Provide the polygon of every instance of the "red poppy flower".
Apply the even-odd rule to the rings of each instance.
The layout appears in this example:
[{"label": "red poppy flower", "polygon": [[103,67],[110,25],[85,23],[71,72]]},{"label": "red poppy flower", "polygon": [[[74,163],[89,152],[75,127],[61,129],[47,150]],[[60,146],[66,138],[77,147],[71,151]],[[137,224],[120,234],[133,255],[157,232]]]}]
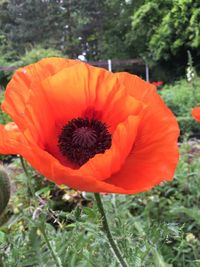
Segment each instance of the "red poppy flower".
[{"label": "red poppy flower", "polygon": [[200,107],[195,107],[197,108],[193,108],[192,111],[192,115],[199,123],[200,121]]},{"label": "red poppy flower", "polygon": [[93,67],[80,61],[57,58],[49,58],[17,70],[7,87],[2,109],[11,116],[14,122],[0,126],[0,154],[20,154],[36,169],[48,178],[58,184],[65,184],[72,188],[85,191],[96,192],[108,192],[130,194],[145,191],[164,180],[171,180],[173,176],[178,159],[177,140],[179,129],[175,118],[156,92],[155,87],[135,76],[125,73],[112,73],[100,68]]}]

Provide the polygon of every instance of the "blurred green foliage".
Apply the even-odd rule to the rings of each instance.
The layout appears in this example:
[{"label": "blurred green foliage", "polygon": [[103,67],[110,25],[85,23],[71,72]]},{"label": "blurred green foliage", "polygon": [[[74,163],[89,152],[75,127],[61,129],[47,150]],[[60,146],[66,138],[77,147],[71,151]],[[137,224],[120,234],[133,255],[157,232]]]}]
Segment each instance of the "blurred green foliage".
[{"label": "blurred green foliage", "polygon": [[172,85],[165,85],[160,94],[162,98],[165,102],[166,104],[172,111],[176,116],[180,126],[181,130],[181,134],[199,134],[200,132],[200,124],[195,121],[191,114],[192,108],[196,107],[196,106],[200,105],[200,78],[196,77],[193,81],[189,82],[185,79],[176,82]]},{"label": "blurred green foliage", "polygon": [[[0,66],[16,67],[17,68],[31,64],[36,62],[43,58],[52,57],[62,57],[64,56],[61,51],[55,49],[49,48],[43,48],[43,47],[39,45],[35,47],[34,47],[31,49],[27,49],[24,55],[20,57],[19,57],[15,60],[10,61],[10,60],[5,57],[9,55],[6,55],[0,59]],[[12,71],[6,70],[8,71],[0,71],[0,84],[2,87],[2,88],[6,86],[10,79],[13,73],[13,71]]]},{"label": "blurred green foliage", "polygon": [[184,48],[189,49],[198,48],[200,45],[200,39],[199,34],[200,28],[199,24],[200,14],[200,6],[198,2],[191,0],[178,0],[174,1],[171,1],[171,5],[170,8],[162,18],[162,20],[157,29],[155,30],[154,35],[152,35],[149,43],[149,47],[152,52],[153,56],[156,60],[161,58],[166,59],[170,59],[170,54],[175,55]]},{"label": "blurred green foliage", "polygon": [[[9,122],[10,121],[11,121],[10,117],[5,113],[1,110],[1,107],[0,109],[0,124],[5,124]],[[4,95],[4,91],[0,91],[0,107],[2,102],[3,101]]]},{"label": "blurred green foliage", "polygon": [[60,51],[71,58],[77,58],[79,54],[84,54],[88,60],[115,59],[120,59],[141,58],[148,62],[151,66],[151,73],[161,73],[158,79],[164,78],[165,81],[174,80],[184,74],[184,67],[187,61],[187,50],[191,50],[199,70],[200,49],[200,37],[199,39],[200,26],[199,22],[200,16],[200,5],[198,1],[194,0],[169,0],[165,1],[159,0],[113,0],[109,1],[77,0],[70,1],[66,0],[47,1],[39,0],[6,0],[0,2],[0,52],[7,60],[7,62],[13,62],[19,59],[26,51],[38,46],[55,49]]},{"label": "blurred green foliage", "polygon": [[25,54],[16,61],[11,64],[14,66],[19,67],[28,65],[36,62],[40,60],[41,59],[49,57],[63,57],[63,55],[61,51],[55,49],[51,49],[51,48],[46,49],[40,46],[36,46],[29,50],[26,50]]},{"label": "blurred green foliage", "polygon": [[[151,1],[145,0],[132,15],[132,25],[131,29],[127,34],[127,41],[137,52],[145,57],[150,62],[161,62],[167,66],[168,60],[176,64],[171,64],[171,69],[176,72],[177,68],[178,64],[181,71],[184,67],[184,63],[187,57],[187,49],[191,50],[198,61],[200,55],[198,49],[200,45],[200,39],[199,35],[200,29],[199,21],[200,17],[200,5],[198,1],[190,0],[178,0],[174,1],[172,0],[165,1],[159,0],[153,0]],[[182,68],[180,67],[182,62]]]}]

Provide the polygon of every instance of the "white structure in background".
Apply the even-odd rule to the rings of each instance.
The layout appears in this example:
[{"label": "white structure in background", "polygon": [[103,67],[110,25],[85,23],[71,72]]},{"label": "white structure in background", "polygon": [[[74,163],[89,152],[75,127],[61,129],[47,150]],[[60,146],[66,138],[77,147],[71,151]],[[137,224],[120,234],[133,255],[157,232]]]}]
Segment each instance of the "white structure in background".
[{"label": "white structure in background", "polygon": [[[145,74],[146,78],[145,76],[147,82],[149,82],[149,68],[148,64],[145,64]],[[107,60],[108,64],[108,70],[111,71],[112,71],[112,63],[111,59],[109,59]]]},{"label": "white structure in background", "polygon": [[[101,67],[106,67],[107,64],[107,67],[108,71],[112,71],[112,65],[115,65],[116,63],[116,60],[113,60],[109,59],[105,61],[99,61],[100,64],[94,64],[99,62],[89,62],[90,64]],[[149,77],[149,67],[147,63],[143,63],[143,64],[145,67],[145,77],[147,82],[149,82],[150,78]],[[86,55],[86,54],[84,51],[82,54],[78,56],[78,58],[80,61],[87,62]],[[135,61],[133,60],[127,60],[130,61]],[[119,64],[119,62],[117,62],[118,66]],[[118,59],[117,61],[119,61]],[[123,61],[122,59],[121,61]],[[133,62],[132,63],[133,65]]]},{"label": "white structure in background", "polygon": [[146,77],[146,81],[149,82],[149,68],[148,64],[145,64],[145,71]]},{"label": "white structure in background", "polygon": [[78,59],[82,61],[87,62],[87,60],[84,54],[82,54],[78,56]]},{"label": "white structure in background", "polygon": [[108,59],[108,70],[111,71],[112,71],[112,63],[111,59]]}]

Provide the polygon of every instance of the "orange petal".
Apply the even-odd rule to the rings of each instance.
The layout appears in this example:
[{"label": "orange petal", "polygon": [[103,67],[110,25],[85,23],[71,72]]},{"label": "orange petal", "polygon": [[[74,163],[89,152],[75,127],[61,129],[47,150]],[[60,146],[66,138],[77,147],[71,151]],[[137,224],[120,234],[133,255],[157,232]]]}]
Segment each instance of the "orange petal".
[{"label": "orange petal", "polygon": [[14,75],[6,90],[5,99],[2,105],[3,110],[10,115],[29,140],[35,141],[41,145],[46,144],[46,140],[50,140],[55,133],[58,133],[63,125],[73,118],[80,116],[89,108],[95,111],[102,113],[101,119],[109,126],[109,130],[113,132],[118,123],[122,122],[129,116],[140,112],[142,108],[142,104],[138,101],[131,99],[127,94],[122,84],[121,86],[115,75],[103,69],[96,68],[74,60],[68,60],[57,58],[51,58],[42,60],[35,64],[19,69]]},{"label": "orange petal", "polygon": [[[56,159],[51,155],[39,147],[32,144],[29,146],[23,139],[20,133],[16,132],[17,131],[14,125],[9,125],[5,128],[9,128],[9,133],[10,134],[6,133],[6,139],[3,141],[7,142],[6,149],[2,146],[2,141],[0,144],[0,153],[17,153],[23,156],[33,167],[50,180],[58,184],[63,184],[67,185],[72,188],[83,191],[92,192],[107,192],[114,193],[131,194],[131,190],[127,190],[123,188],[115,186],[105,182],[97,180],[96,177],[90,176],[85,176],[75,175],[72,169],[64,166]],[[2,137],[2,128],[0,128],[0,137]]]},{"label": "orange petal", "polygon": [[200,121],[200,107],[195,107],[197,108],[193,108],[192,111],[192,115],[199,123]]},{"label": "orange petal", "polygon": [[118,192],[125,193],[125,190],[103,182],[97,180],[93,177],[89,177],[73,176],[70,174],[70,170],[62,165],[54,158],[51,155],[44,151],[39,147],[33,145],[29,146],[21,133],[15,123],[12,122],[4,126],[0,124],[0,154],[20,154],[30,162],[30,164],[47,177],[58,184],[67,184],[68,186],[79,190],[95,192]]},{"label": "orange petal", "polygon": [[138,127],[140,120],[140,116],[129,116],[125,122],[119,124],[113,135],[112,140],[112,145],[110,149],[106,150],[104,154],[98,154],[93,158],[91,159],[78,170],[82,176],[86,176],[91,175],[97,179],[102,180],[106,179],[115,173],[120,170],[131,150],[137,134]]},{"label": "orange petal", "polygon": [[52,108],[52,111],[55,115],[57,123],[61,125],[65,124],[73,118],[82,117],[85,111],[89,108],[102,114],[101,119],[110,127],[110,131],[113,132],[117,125],[119,123],[125,120],[129,115],[138,113],[142,110],[143,106],[140,102],[130,98],[127,93],[124,87],[118,80],[114,74],[103,69],[93,67],[83,63],[79,63],[61,71],[54,75],[43,81],[42,85],[48,100]]},{"label": "orange petal", "polygon": [[[0,128],[1,141],[0,146],[0,153],[6,153],[20,154],[29,161],[30,164],[40,172],[51,180],[58,184],[65,184],[75,189],[94,192],[112,192],[125,193],[130,191],[122,188],[98,181],[97,178],[101,179],[103,174],[107,178],[110,173],[118,170],[129,152],[137,132],[138,117],[129,117],[125,123],[118,126],[114,138],[114,144],[107,154],[97,155],[95,160],[90,162],[87,167],[80,168],[79,170],[74,170],[68,167],[63,166],[58,160],[38,146],[27,142],[18,130],[17,126],[13,123],[6,125],[4,130]],[[122,142],[121,144],[117,144],[119,137]],[[92,168],[93,165],[94,171]]]},{"label": "orange petal", "polygon": [[22,134],[19,130],[17,126],[14,122],[11,122],[5,125],[0,125],[0,154],[18,154],[20,150],[20,148],[27,145],[27,143]]},{"label": "orange petal", "polygon": [[18,130],[17,126],[13,123],[10,123],[4,126],[0,125],[0,154],[20,154],[36,169],[41,173],[51,180],[58,184],[63,184],[67,185],[72,188],[84,191],[93,192],[107,192],[114,193],[131,194],[132,192],[131,190],[127,190],[98,180],[94,177],[90,176],[79,176],[72,173],[70,169],[64,166],[52,156],[48,153],[44,151],[38,146],[31,145],[30,147],[22,135]]},{"label": "orange petal", "polygon": [[[43,150],[47,150],[64,164],[70,167],[70,163],[61,156],[58,150],[57,141],[59,132],[64,123],[71,119],[82,115],[87,108],[93,107],[102,112],[102,118],[109,126],[109,130],[114,133],[114,140],[112,149],[103,155],[98,155],[92,160],[88,166],[86,165],[80,170],[76,171],[77,176],[82,173],[87,174],[96,174],[99,179],[106,179],[114,172],[118,171],[131,149],[137,130],[139,120],[137,116],[143,110],[143,104],[127,94],[123,86],[113,74],[103,69],[95,68],[80,62],[55,59],[46,59],[31,65],[17,71],[12,80],[9,84],[6,91],[6,97],[3,106],[4,110],[12,116],[15,120],[27,141],[32,145],[39,145]],[[107,163],[104,168],[104,171],[100,172],[102,162]],[[121,144],[118,144],[117,136],[122,138]],[[114,131],[118,124],[123,123],[115,132]],[[130,116],[136,116],[132,120]],[[75,175],[75,169],[72,174]],[[128,123],[126,121],[129,116]],[[132,125],[132,129],[128,125]]]},{"label": "orange petal", "polygon": [[116,74],[126,87],[130,94],[134,96],[137,99],[144,102],[147,106],[140,124],[135,142],[131,153],[127,159],[125,164],[121,170],[106,181],[117,186],[124,186],[122,188],[134,190],[135,193],[144,191],[164,180],[171,180],[173,176],[178,160],[178,156],[177,139],[179,135],[179,128],[175,118],[171,111],[166,106],[160,97],[156,92],[155,87],[135,76],[125,73]]},{"label": "orange petal", "polygon": [[[114,134],[117,125],[126,121],[129,116],[139,116],[145,106],[141,102],[128,95],[123,85],[120,85],[119,81],[115,77],[115,75],[102,69],[91,67],[83,63],[81,63],[74,66],[64,69],[55,75],[45,80],[42,84],[49,103],[50,103],[56,121],[54,130],[46,140],[45,149],[65,165],[71,167],[70,162],[65,159],[61,154],[58,148],[58,144],[57,139],[61,129],[67,122],[74,118],[81,117],[84,112],[90,107],[94,107],[94,110],[101,111],[101,118],[109,127],[109,131],[118,137],[119,133]],[[96,175],[97,179],[105,179],[118,170],[131,150],[137,129],[139,119],[135,118],[132,129],[128,128],[129,133],[124,136],[121,133],[122,143],[124,143],[124,138],[128,138],[126,142],[127,147],[125,150],[117,140],[111,150],[101,155],[97,155],[79,170],[85,174]],[[103,170],[101,169],[103,161],[105,163]],[[125,151],[126,149],[126,153],[121,153]]]},{"label": "orange petal", "polygon": [[6,89],[5,98],[2,104],[2,109],[11,116],[11,117],[16,123],[22,131],[26,131],[27,135],[31,137],[33,140],[42,139],[41,142],[48,136],[49,128],[51,129],[54,117],[52,117],[51,110],[45,95],[39,86],[41,81],[54,74],[64,67],[65,68],[78,63],[78,61],[61,59],[62,58],[47,58],[37,62],[39,63],[29,65],[23,68],[18,69],[15,73],[12,79],[9,83]]}]

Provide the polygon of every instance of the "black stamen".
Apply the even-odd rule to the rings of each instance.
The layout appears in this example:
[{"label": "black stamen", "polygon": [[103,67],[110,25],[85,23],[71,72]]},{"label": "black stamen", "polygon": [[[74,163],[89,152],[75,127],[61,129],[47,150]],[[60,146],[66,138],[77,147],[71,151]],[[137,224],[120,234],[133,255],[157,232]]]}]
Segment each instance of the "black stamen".
[{"label": "black stamen", "polygon": [[83,118],[77,118],[71,120],[68,124],[64,126],[58,139],[58,146],[62,154],[67,157],[70,161],[76,165],[81,166],[87,162],[91,158],[100,153],[104,153],[107,148],[108,150],[111,146],[111,135],[107,129],[107,126],[99,120],[95,119]]}]

